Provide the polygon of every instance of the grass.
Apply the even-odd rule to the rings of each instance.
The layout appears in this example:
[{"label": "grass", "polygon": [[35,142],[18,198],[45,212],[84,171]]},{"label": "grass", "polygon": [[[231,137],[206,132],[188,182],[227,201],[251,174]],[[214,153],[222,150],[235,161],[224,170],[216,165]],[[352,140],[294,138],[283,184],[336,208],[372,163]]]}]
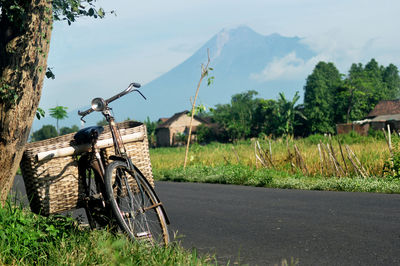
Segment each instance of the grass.
[{"label": "grass", "polygon": [[[245,185],[278,188],[287,188],[317,190],[344,191],[391,193],[400,193],[400,179],[394,179],[388,178],[383,170],[390,157],[386,141],[380,137],[365,137],[353,134],[340,136],[342,145],[343,157],[341,155],[337,137],[330,138],[320,135],[315,135],[307,138],[287,142],[281,138],[270,142],[267,138],[258,140],[265,151],[269,151],[269,143],[271,143],[272,159],[274,166],[262,166],[255,156],[255,140],[250,140],[229,144],[214,143],[203,146],[196,144],[192,146],[189,155],[189,163],[186,169],[182,169],[185,151],[183,147],[150,149],[150,153],[155,179],[159,180],[200,182]],[[321,142],[332,146],[335,155],[342,168],[347,170],[347,174],[338,175],[333,166],[326,160],[321,162],[321,158],[318,147]],[[348,145],[357,157],[367,173],[367,178],[363,178],[352,165],[345,152],[344,145]],[[296,145],[306,166],[307,170],[297,164],[294,156],[294,145]]]},{"label": "grass", "polygon": [[245,185],[263,187],[289,189],[316,190],[335,191],[361,192],[391,193],[400,193],[400,180],[396,180],[377,178],[343,177],[343,178],[315,176],[305,176],[301,173],[291,174],[287,172],[268,169],[256,169],[245,166],[236,165],[238,166],[227,166],[207,167],[191,166],[185,169],[181,168],[159,170],[154,168],[154,175],[157,180],[181,182],[196,182],[209,183],[228,184]]},{"label": "grass", "polygon": [[73,219],[63,216],[42,217],[25,210],[21,207],[16,207],[8,202],[5,207],[0,208],[0,265],[7,265],[203,265],[216,264],[215,259],[209,256],[199,257],[195,250],[191,252],[184,250],[178,243],[174,243],[167,247],[153,247],[145,243],[129,241],[124,235],[113,234],[106,230],[89,231],[81,229]]},{"label": "grass", "polygon": [[[195,144],[191,148],[189,155],[189,166],[209,166],[213,167],[221,165],[239,165],[248,166],[254,168],[259,168],[262,166],[256,161],[254,147],[254,141],[249,140],[231,144],[214,143],[203,146]],[[349,146],[354,152],[360,160],[363,165],[372,176],[381,176],[384,163],[389,159],[389,152],[386,144],[384,140],[371,139],[369,142],[361,142],[349,144]],[[155,169],[172,169],[182,167],[184,159],[184,147],[176,148],[159,148],[150,150],[152,165]],[[308,139],[300,139],[289,143],[289,148],[292,154],[294,151],[294,144],[296,144],[301,154],[304,159],[311,176],[321,175],[320,159],[317,144],[315,144]],[[271,145],[273,162],[276,170],[283,171],[288,171],[292,169],[288,157],[288,149],[286,141],[281,140],[272,141]],[[333,147],[340,162],[341,160],[338,144],[333,141]],[[268,142],[260,139],[260,143],[264,150],[269,150]],[[347,165],[350,169],[351,164],[346,158]]]}]

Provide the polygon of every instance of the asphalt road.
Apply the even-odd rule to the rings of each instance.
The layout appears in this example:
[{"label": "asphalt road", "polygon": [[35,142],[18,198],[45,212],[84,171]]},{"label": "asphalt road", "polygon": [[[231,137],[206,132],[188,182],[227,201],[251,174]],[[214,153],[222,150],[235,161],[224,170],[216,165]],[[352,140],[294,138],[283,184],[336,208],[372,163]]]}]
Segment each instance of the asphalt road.
[{"label": "asphalt road", "polygon": [[[226,185],[156,182],[156,189],[166,208],[171,221],[170,230],[181,236],[182,245],[187,248],[195,247],[201,254],[207,253],[216,254],[219,263],[262,265],[280,264],[283,259],[297,259],[300,265],[400,265],[400,195],[288,190],[258,188]],[[18,191],[24,190],[19,176],[15,181],[14,189]]]},{"label": "asphalt road", "polygon": [[230,261],[230,266],[236,262],[253,265],[269,265],[280,264],[281,260],[294,258],[299,260],[299,265],[400,265],[400,195],[289,190],[259,188],[225,185],[160,182],[156,185],[159,196],[164,201],[172,224],[170,228],[183,235],[182,243],[185,248],[197,247],[198,251],[216,253],[220,262]]}]

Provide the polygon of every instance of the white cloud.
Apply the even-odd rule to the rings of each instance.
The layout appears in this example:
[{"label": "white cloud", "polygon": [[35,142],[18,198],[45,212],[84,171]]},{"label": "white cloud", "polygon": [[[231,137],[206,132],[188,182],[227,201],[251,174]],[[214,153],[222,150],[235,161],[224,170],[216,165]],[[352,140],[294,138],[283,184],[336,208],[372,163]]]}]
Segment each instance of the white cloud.
[{"label": "white cloud", "polygon": [[325,61],[328,59],[322,55],[316,56],[306,61],[302,59],[297,57],[295,52],[292,52],[281,58],[275,58],[272,62],[268,63],[264,69],[260,72],[251,74],[250,78],[257,81],[262,82],[276,80],[295,80],[302,79],[308,75],[312,70],[315,65],[320,61]]}]

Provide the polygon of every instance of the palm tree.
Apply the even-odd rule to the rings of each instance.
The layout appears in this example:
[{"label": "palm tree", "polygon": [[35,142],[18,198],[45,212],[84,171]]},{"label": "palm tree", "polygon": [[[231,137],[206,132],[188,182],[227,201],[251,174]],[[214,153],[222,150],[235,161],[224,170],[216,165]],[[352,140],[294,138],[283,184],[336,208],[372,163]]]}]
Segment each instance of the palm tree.
[{"label": "palm tree", "polygon": [[57,121],[56,127],[57,129],[58,135],[59,133],[59,120],[60,120],[64,119],[68,117],[67,112],[67,107],[61,106],[57,106],[53,108],[51,108],[49,109],[50,113],[50,116],[56,119]]},{"label": "palm tree", "polygon": [[290,137],[293,136],[295,119],[295,115],[298,115],[304,119],[307,119],[300,111],[296,110],[295,104],[299,100],[300,96],[299,97],[299,92],[297,91],[294,96],[292,100],[293,101],[288,101],[283,93],[279,93],[280,98],[279,98],[277,103],[278,107],[278,118],[280,121],[281,126],[280,127],[280,131],[282,131],[284,136],[285,135]]}]

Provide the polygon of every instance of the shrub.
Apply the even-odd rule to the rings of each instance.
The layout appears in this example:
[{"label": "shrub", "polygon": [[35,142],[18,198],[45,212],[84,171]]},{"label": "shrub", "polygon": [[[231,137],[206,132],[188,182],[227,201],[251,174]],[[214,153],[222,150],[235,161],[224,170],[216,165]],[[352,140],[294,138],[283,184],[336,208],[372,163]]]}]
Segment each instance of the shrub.
[{"label": "shrub", "polygon": [[32,138],[31,136],[32,141],[38,141],[47,139],[52,138],[58,136],[58,135],[57,131],[55,127],[51,125],[44,125],[42,128],[34,132],[33,131]]}]

